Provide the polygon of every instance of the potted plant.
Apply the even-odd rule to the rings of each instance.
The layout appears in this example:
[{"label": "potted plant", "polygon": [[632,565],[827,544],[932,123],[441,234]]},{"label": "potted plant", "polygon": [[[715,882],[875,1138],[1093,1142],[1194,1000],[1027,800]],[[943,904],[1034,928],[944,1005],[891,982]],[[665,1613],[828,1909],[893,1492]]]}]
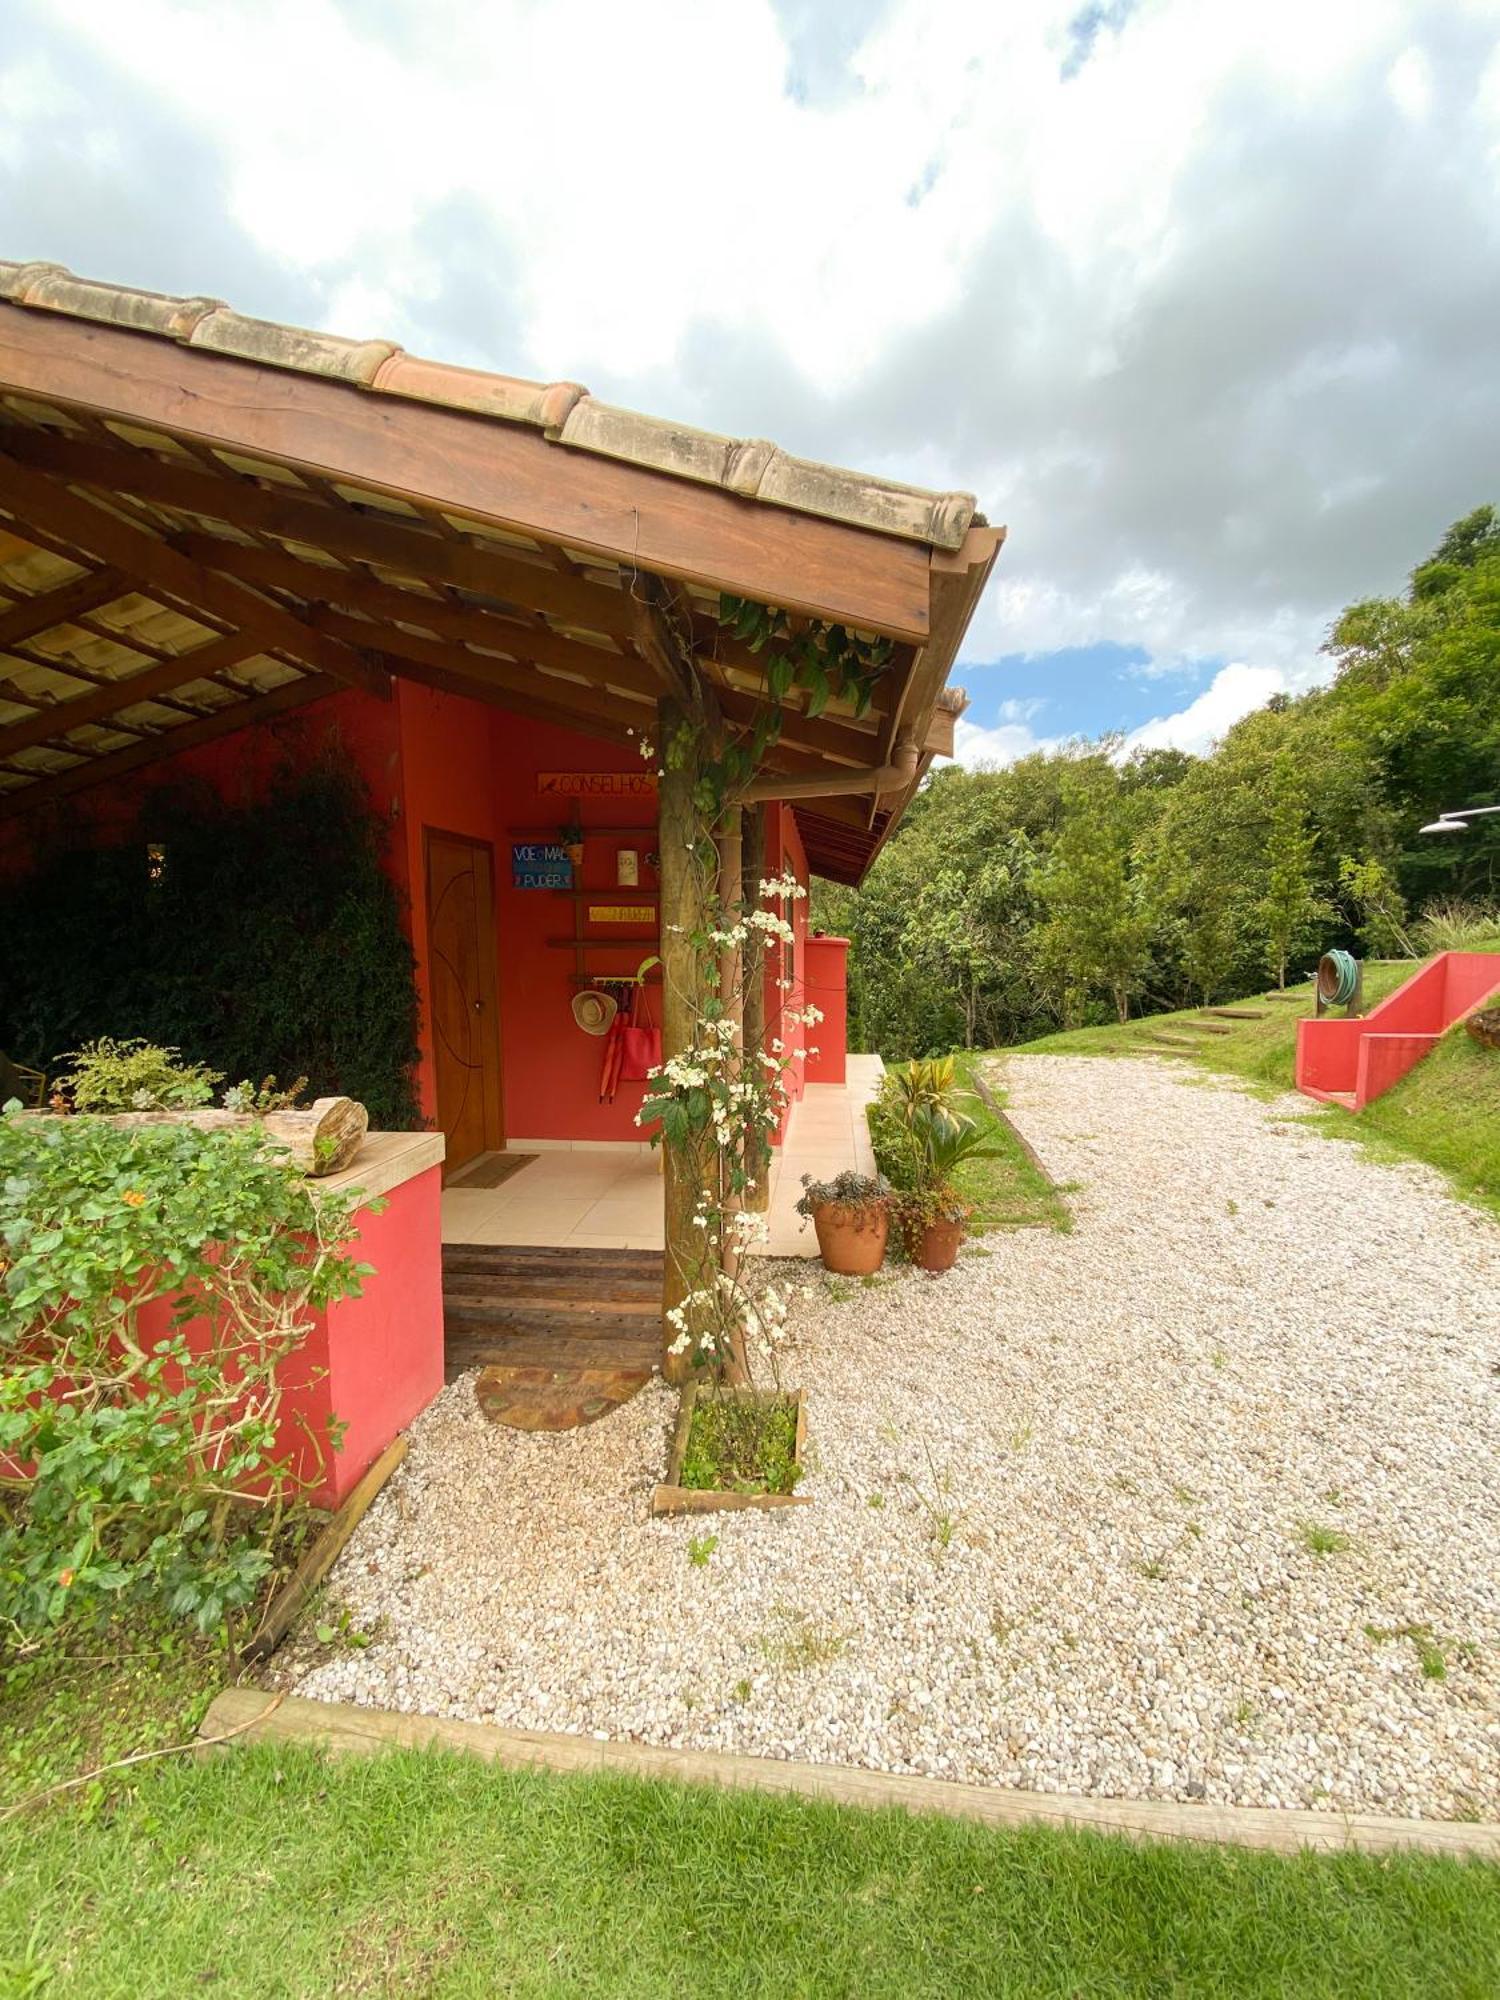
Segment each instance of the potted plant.
[{"label": "potted plant", "polygon": [[898,1187],[890,1203],[909,1257],[933,1275],[953,1268],[973,1209],[952,1185],[952,1172],[967,1159],[995,1155],[981,1124],[960,1106],[965,1095],[958,1084],[953,1058],[917,1060],[886,1076],[872,1121],[878,1150],[889,1165]]},{"label": "potted plant", "polygon": [[583,863],[584,855],[584,831],[578,814],[576,810],[559,831],[559,843],[563,848],[576,876]]},{"label": "potted plant", "polygon": [[825,1182],[814,1181],[810,1175],[802,1175],[803,1194],[796,1205],[798,1215],[813,1222],[823,1264],[830,1272],[858,1277],[876,1272],[883,1261],[888,1235],[890,1185],[882,1174],[873,1178],[848,1170]]}]

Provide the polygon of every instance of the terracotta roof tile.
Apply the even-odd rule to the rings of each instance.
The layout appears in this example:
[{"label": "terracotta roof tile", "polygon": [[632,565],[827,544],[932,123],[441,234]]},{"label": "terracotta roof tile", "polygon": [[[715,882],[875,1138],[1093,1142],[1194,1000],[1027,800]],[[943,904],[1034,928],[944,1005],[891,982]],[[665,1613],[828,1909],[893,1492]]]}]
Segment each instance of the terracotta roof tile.
[{"label": "terracotta roof tile", "polygon": [[538,429],[555,443],[637,464],[769,504],[842,522],[946,550],[958,549],[976,516],[974,496],[959,492],[935,492],[794,457],[765,440],[740,440],[675,424],[600,402],[575,382],[542,383],[421,359],[384,340],[359,341],[243,316],[212,297],[179,298],[79,278],[57,264],[0,262],[0,301],[110,324],[252,362],[341,381],[375,393],[432,403]]}]

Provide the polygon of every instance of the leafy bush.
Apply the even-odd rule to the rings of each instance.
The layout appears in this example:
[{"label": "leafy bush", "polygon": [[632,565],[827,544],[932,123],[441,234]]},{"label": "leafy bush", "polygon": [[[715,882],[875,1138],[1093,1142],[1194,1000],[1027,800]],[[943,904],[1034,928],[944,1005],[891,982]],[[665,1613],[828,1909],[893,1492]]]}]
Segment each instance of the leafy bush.
[{"label": "leafy bush", "polygon": [[200,1064],[182,1063],[179,1049],[165,1048],[137,1039],[118,1040],[104,1035],[59,1060],[68,1067],[64,1082],[75,1109],[80,1112],[116,1113],[190,1108],[208,1103],[222,1076]]},{"label": "leafy bush", "polygon": [[[297,1489],[278,1430],[282,1401],[277,1369],[306,1339],[313,1309],[357,1292],[370,1267],[349,1260],[354,1196],[313,1195],[303,1179],[251,1129],[204,1132],[183,1124],[122,1128],[92,1117],[53,1120],[12,1113],[0,1119],[0,1458],[12,1476],[0,1482],[0,1627],[15,1645],[34,1646],[60,1625],[100,1621],[117,1607],[159,1608],[212,1630],[254,1597]],[[153,1335],[146,1309],[167,1301],[167,1331]]]},{"label": "leafy bush", "polygon": [[925,1193],[934,1189],[946,1190],[953,1171],[968,1158],[994,1156],[989,1136],[979,1122],[961,1106],[972,1097],[960,1086],[953,1057],[915,1061],[886,1073],[870,1121],[877,1157],[896,1188],[904,1193]]}]

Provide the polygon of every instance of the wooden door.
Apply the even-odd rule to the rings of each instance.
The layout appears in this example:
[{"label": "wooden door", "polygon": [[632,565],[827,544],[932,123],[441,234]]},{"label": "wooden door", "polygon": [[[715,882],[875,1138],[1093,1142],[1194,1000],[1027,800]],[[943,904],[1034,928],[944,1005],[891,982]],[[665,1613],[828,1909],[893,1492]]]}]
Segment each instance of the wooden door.
[{"label": "wooden door", "polygon": [[428,828],[426,835],[426,863],[431,1026],[435,1065],[438,1122],[447,1140],[446,1169],[450,1174],[482,1152],[503,1146],[499,1021],[497,1001],[492,846]]}]

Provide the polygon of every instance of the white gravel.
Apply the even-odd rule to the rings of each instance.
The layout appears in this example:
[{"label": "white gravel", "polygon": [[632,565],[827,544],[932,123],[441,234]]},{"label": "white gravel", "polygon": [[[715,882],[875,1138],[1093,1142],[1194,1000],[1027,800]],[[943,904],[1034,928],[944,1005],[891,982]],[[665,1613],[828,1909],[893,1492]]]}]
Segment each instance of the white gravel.
[{"label": "white gravel", "polygon": [[[824,1760],[1044,1790],[1500,1817],[1500,1230],[1419,1167],[1387,1167],[1290,1123],[1304,1101],[1272,1104],[1150,1061],[1023,1057],[1008,1063],[1013,1115],[1059,1180],[1079,1182],[1072,1235],[1033,1230],[991,1238],[940,1282],[909,1274],[837,1301],[822,1291],[799,1311],[787,1378],[807,1387],[814,1463],[809,1509],[650,1522],[646,1505],[664,1463],[673,1399],[658,1385],[600,1424],[558,1437],[520,1435],[484,1421],[467,1380],[452,1386],[413,1428],[411,1456],[351,1542],[333,1587],[374,1639],[365,1651],[298,1640],[278,1669],[301,1693],[543,1729]],[[700,1567],[689,1545],[713,1534],[718,1543]],[[1445,1677],[1423,1676],[1427,1640]]]}]

